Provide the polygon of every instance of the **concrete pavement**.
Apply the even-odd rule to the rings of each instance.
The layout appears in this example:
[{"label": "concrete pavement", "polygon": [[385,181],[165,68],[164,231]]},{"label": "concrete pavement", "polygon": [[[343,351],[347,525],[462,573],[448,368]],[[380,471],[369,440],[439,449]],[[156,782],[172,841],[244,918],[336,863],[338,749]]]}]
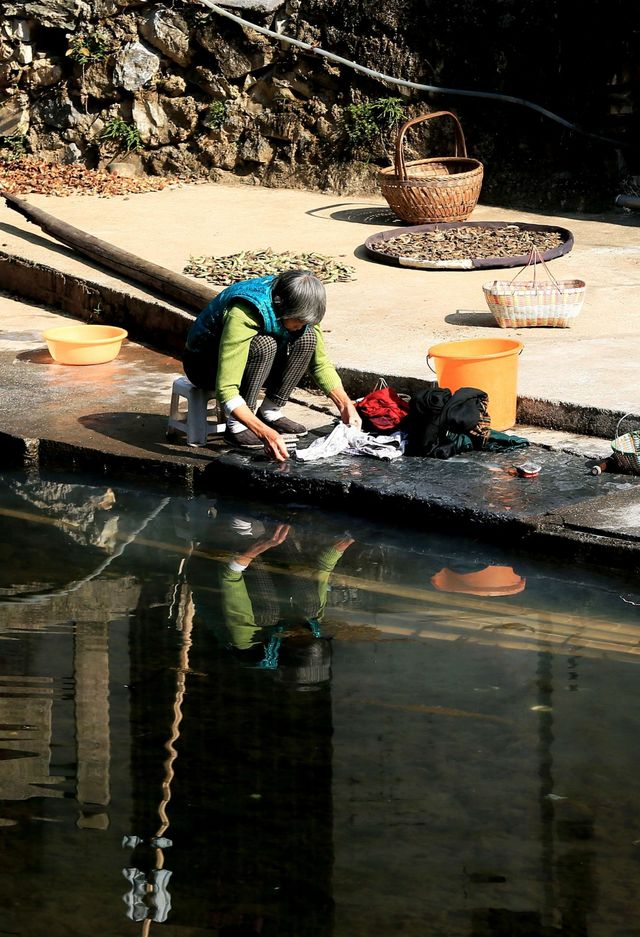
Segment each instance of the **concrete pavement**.
[{"label": "concrete pavement", "polygon": [[[356,281],[328,285],[329,310],[324,324],[329,352],[339,367],[374,374],[429,380],[424,354],[432,343],[478,337],[516,337],[526,345],[520,363],[519,392],[527,422],[549,422],[547,402],[555,404],[556,416],[564,408],[581,408],[587,419],[575,428],[594,431],[587,423],[598,412],[610,412],[607,434],[617,413],[640,413],[640,388],[634,351],[640,339],[640,214],[615,212],[602,216],[539,216],[479,205],[471,219],[546,222],[570,228],[576,237],[573,251],[550,264],[556,278],[582,278],[588,283],[583,311],[570,329],[498,329],[486,307],[481,285],[487,280],[512,276],[516,271],[425,271],[390,267],[367,259],[361,246],[370,234],[392,227],[394,219],[382,199],[359,202],[325,194],[247,186],[187,185],[158,192],[116,198],[25,196],[30,201],[63,220],[149,260],[180,273],[191,255],[221,255],[270,246],[275,250],[316,251],[340,258],[356,267]],[[143,290],[129,285],[73,254],[2,204],[0,208],[0,261],[13,257],[54,269],[60,276],[76,277],[90,285],[106,285],[134,300],[150,296]]]},{"label": "concrete pavement", "polygon": [[[537,424],[562,427],[562,433],[519,422],[516,431],[534,444],[524,457],[543,465],[538,479],[515,479],[511,468],[522,453],[482,454],[447,461],[408,459],[389,465],[372,459],[341,457],[329,464],[268,463],[261,457],[229,451],[220,439],[199,450],[165,439],[171,382],[181,371],[177,353],[191,315],[81,259],[5,209],[0,212],[0,268],[5,286],[19,283],[21,294],[47,296],[48,306],[0,295],[0,378],[4,390],[0,410],[3,463],[89,471],[188,488],[212,488],[315,503],[430,529],[471,530],[529,549],[582,555],[603,565],[640,569],[640,478],[612,475],[590,476],[588,459],[606,458],[617,416],[640,411],[634,352],[640,331],[633,314],[640,274],[640,245],[634,216],[599,219],[550,219],[574,230],[576,250],[552,264],[556,277],[585,277],[589,292],[584,311],[572,329],[499,330],[481,308],[483,271],[429,272],[381,266],[364,259],[359,247],[370,232],[389,226],[389,215],[380,203],[352,205],[315,194],[234,187],[195,186],[128,198],[32,199],[64,220],[179,272],[191,254],[226,254],[244,248],[315,250],[343,258],[357,267],[357,281],[328,286],[327,344],[335,361],[354,388],[378,374],[419,382],[430,379],[423,357],[430,344],[440,340],[514,334],[525,342],[520,379],[520,415],[531,415]],[[79,317],[131,323],[145,342],[165,352],[129,341],[113,363],[86,368],[56,366],[46,351],[41,332],[59,319],[51,304]],[[321,434],[332,422],[324,398],[299,390],[289,412]],[[479,208],[474,217],[516,219],[515,213]],[[579,425],[588,429],[586,438],[565,431]]]}]

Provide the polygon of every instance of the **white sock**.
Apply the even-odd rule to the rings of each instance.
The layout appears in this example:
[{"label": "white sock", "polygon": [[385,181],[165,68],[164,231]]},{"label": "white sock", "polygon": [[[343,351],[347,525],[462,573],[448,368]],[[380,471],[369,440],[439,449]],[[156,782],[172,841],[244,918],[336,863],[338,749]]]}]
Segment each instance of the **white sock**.
[{"label": "white sock", "polygon": [[273,422],[274,421],[281,418],[283,415],[281,407],[266,396],[263,400],[259,410],[259,416]]},{"label": "white sock", "polygon": [[247,429],[247,428],[244,424],[230,416],[226,417],[226,424],[227,428],[231,433],[236,434],[241,432]]}]

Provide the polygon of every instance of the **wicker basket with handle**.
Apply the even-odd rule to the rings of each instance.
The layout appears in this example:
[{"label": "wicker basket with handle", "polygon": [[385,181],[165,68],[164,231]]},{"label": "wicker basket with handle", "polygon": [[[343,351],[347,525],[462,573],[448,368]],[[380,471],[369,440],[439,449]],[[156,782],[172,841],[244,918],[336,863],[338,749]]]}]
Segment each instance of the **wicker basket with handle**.
[{"label": "wicker basket with handle", "polygon": [[[382,169],[378,175],[381,191],[393,211],[404,221],[410,224],[461,221],[467,219],[475,207],[479,196],[483,178],[483,166],[479,161],[468,157],[462,128],[456,116],[449,111],[440,111],[414,118],[406,122],[399,130],[396,141],[394,166]],[[404,157],[404,140],[406,132],[409,128],[423,122],[448,115],[455,123],[455,155],[414,160],[406,163]]]},{"label": "wicker basket with handle", "polygon": [[627,414],[620,419],[617,425],[616,432],[616,437],[612,442],[613,457],[616,464],[621,471],[627,474],[640,475],[640,430],[633,431],[620,435],[620,427],[623,421],[627,419],[632,414]]},{"label": "wicker basket with handle", "polygon": [[[584,301],[586,285],[582,279],[557,280],[550,271],[537,248],[532,247],[526,265],[510,281],[496,280],[483,284],[483,290],[487,304],[497,323],[501,328],[514,327],[569,327],[571,322],[580,313]],[[532,266],[534,279],[516,284],[516,279],[524,270],[528,271]],[[549,280],[537,279],[535,266],[542,262]]]}]

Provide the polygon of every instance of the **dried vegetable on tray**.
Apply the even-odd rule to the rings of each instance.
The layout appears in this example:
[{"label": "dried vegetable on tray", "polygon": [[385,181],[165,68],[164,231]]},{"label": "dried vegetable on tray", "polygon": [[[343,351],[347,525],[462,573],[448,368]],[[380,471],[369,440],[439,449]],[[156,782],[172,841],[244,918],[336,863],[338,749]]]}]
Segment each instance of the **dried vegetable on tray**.
[{"label": "dried vegetable on tray", "polygon": [[355,279],[355,269],[328,256],[314,252],[297,254],[287,251],[278,253],[268,248],[255,251],[243,251],[235,254],[218,257],[191,257],[183,272],[194,277],[204,278],[217,285],[227,285],[232,282],[272,274],[276,275],[287,270],[298,269],[309,270],[325,283],[341,282]]},{"label": "dried vegetable on tray", "polygon": [[449,260],[473,258],[504,257],[527,255],[534,246],[541,254],[562,244],[562,235],[555,231],[546,232],[521,229],[517,224],[497,228],[474,226],[459,226],[424,232],[411,232],[376,242],[376,251],[385,254],[426,261]]}]

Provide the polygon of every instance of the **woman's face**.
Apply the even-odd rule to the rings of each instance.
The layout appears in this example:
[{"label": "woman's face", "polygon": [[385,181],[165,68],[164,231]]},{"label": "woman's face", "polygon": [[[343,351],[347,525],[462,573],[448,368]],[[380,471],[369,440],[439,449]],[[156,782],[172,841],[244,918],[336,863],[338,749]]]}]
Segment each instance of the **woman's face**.
[{"label": "woman's face", "polygon": [[284,317],[281,321],[285,328],[290,332],[294,333],[302,331],[305,327],[305,323],[300,320],[296,318]]}]

